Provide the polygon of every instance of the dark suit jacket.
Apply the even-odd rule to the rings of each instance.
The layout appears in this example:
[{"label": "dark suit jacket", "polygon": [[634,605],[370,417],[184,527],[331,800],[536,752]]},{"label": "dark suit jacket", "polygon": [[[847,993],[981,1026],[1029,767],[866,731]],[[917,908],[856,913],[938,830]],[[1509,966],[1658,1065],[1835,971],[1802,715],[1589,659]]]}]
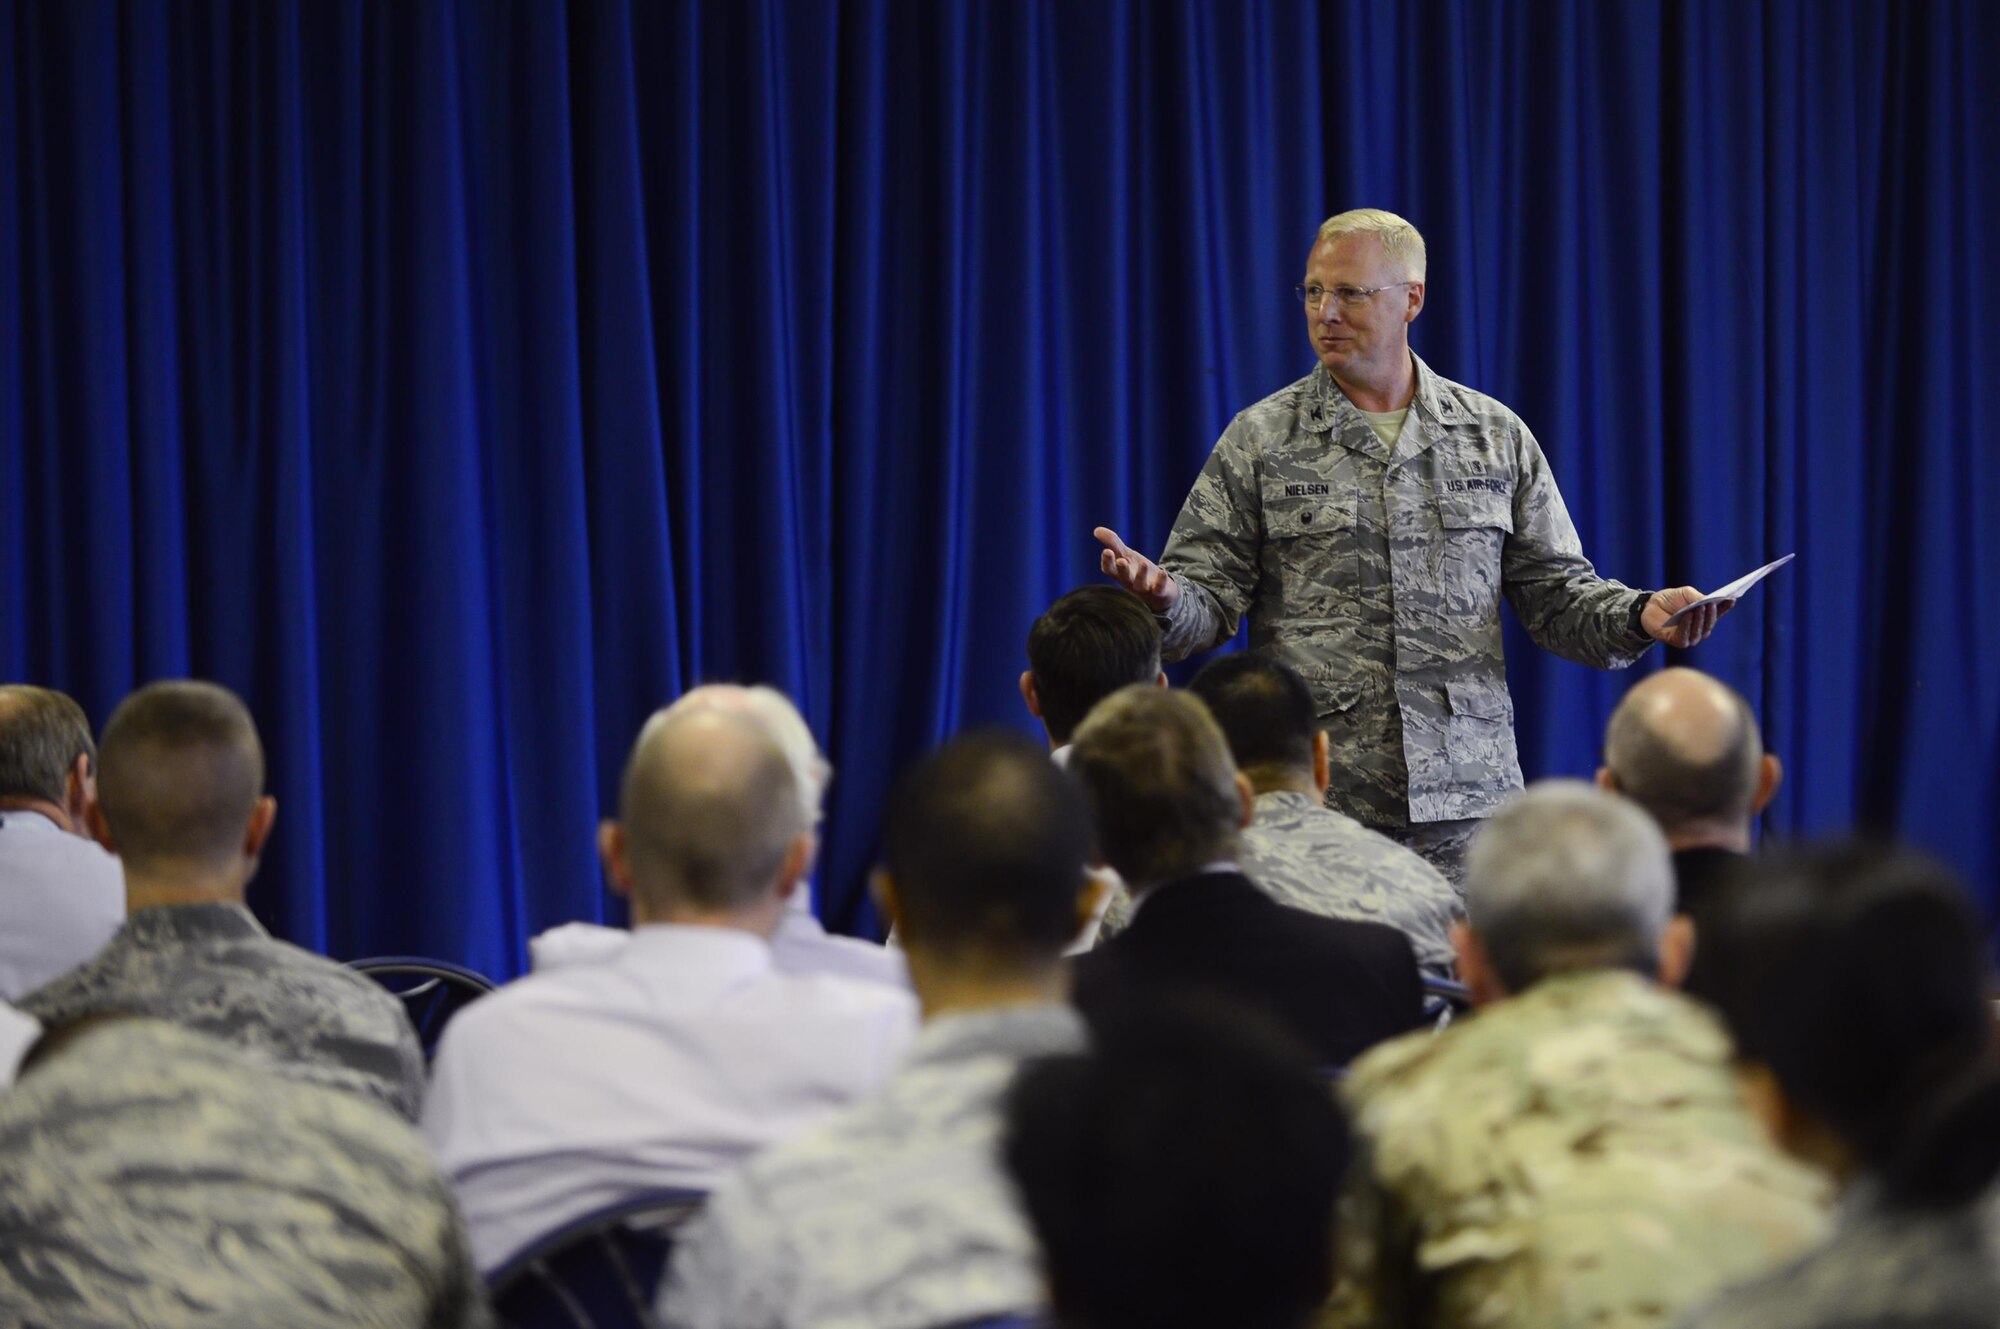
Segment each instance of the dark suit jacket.
[{"label": "dark suit jacket", "polygon": [[1673,856],[1677,890],[1677,911],[1688,915],[1695,924],[1695,951],[1693,963],[1682,985],[1687,994],[1712,1002],[1719,1000],[1721,975],[1730,966],[1721,949],[1716,923],[1721,907],[1750,859],[1729,849],[1702,847],[1678,851]]},{"label": "dark suit jacket", "polygon": [[1204,990],[1268,1012],[1328,1066],[1343,1066],[1372,1045],[1422,1024],[1422,988],[1412,947],[1403,932],[1385,925],[1323,917],[1278,903],[1239,872],[1201,873],[1162,884],[1147,893],[1128,929],[1073,962],[1073,1000],[1089,1021],[1098,1022],[1124,1004],[1166,991]]}]

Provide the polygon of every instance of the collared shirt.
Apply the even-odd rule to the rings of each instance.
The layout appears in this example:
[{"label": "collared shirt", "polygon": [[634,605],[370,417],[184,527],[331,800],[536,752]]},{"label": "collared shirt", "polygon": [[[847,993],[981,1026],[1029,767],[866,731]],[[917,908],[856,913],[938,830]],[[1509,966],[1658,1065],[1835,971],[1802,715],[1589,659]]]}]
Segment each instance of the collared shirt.
[{"label": "collared shirt", "polygon": [[1439,872],[1415,853],[1301,792],[1273,791],[1256,797],[1254,820],[1241,834],[1238,850],[1244,872],[1279,902],[1324,916],[1387,924],[1409,935],[1419,966],[1430,974],[1448,978],[1455,963],[1449,928],[1464,913],[1455,889]]},{"label": "collared shirt", "polygon": [[121,862],[94,842],[66,832],[39,812],[0,811],[0,1000],[16,1000],[92,957],[118,929],[125,917],[125,894]]},{"label": "collared shirt", "polygon": [[883,1082],[907,1049],[917,1021],[914,997],[890,987],[829,976],[791,976],[776,971],[770,946],[750,933],[720,927],[648,925],[608,959],[535,973],[469,1005],[447,1027],[437,1055],[422,1127],[461,1201],[480,1266],[491,1270],[531,1241],[587,1214],[649,1189],[708,1189],[752,1152],[823,1120]]},{"label": "collared shirt", "polygon": [[346,1329],[356,1326],[456,1329],[488,1323],[483,1296],[446,1188],[412,1127],[375,1103],[277,1075],[267,1061],[186,1029],[149,1020],[124,1020],[79,1033],[0,1099],[0,1322],[82,1329],[265,1329]]},{"label": "collared shirt", "polygon": [[820,1129],[760,1155],[717,1194],[680,1243],[658,1308],[666,1324],[691,1329],[916,1329],[1036,1308],[1043,1300],[1035,1243],[998,1157],[1003,1095],[1023,1059],[1079,1050],[1086,1038],[1080,1018],[1066,1006],[1046,1004],[942,1015],[926,1024],[907,1063],[881,1094]]},{"label": "collared shirt", "polygon": [[1537,645],[1600,669],[1629,666],[1652,642],[1629,626],[1636,591],[1598,576],[1584,555],[1546,459],[1526,426],[1500,402],[1440,377],[1416,356],[1413,403],[1394,447],[1386,446],[1322,368],[1239,413],[1221,436],[1182,508],[1160,561],[1182,588],[1164,623],[1163,658],[1173,661],[1228,640],[1248,613],[1252,647],[1294,667],[1312,687],[1333,756],[1329,804],[1376,828],[1484,816],[1522,786],[1504,670],[1499,603],[1504,595]]},{"label": "collared shirt", "polygon": [[[794,975],[828,974],[887,985],[907,992],[910,986],[906,961],[898,949],[855,938],[828,934],[808,904],[794,903],[787,908],[770,940],[777,970]],[[547,930],[529,940],[531,963],[537,972],[581,962],[602,962],[618,952],[631,939],[629,930],[573,921]]]},{"label": "collared shirt", "polygon": [[1824,1183],[1774,1149],[1748,1111],[1734,1077],[1728,1035],[1700,1006],[1629,971],[1594,971],[1549,977],[1435,1036],[1421,1033],[1382,1046],[1355,1063],[1342,1087],[1363,1147],[1342,1212],[1333,1324],[1355,1327],[1423,1323],[1431,1329],[1570,1329],[1660,1326],[1720,1288],[1764,1272],[1809,1245],[1824,1229]]},{"label": "collared shirt", "polygon": [[196,1029],[271,1059],[282,1073],[369,1095],[414,1120],[423,1096],[423,1052],[401,1004],[375,982],[328,959],[271,937],[244,906],[226,902],[151,907],[134,912],[94,959],[26,997],[20,1007],[51,1027],[86,1014],[115,1011],[151,1016]]}]

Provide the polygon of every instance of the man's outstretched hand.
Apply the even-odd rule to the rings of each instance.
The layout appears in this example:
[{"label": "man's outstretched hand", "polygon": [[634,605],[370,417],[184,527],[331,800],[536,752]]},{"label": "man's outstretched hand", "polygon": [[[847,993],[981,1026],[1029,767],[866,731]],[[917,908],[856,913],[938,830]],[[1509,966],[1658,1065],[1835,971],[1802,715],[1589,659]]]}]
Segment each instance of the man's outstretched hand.
[{"label": "man's outstretched hand", "polygon": [[1166,614],[1178,598],[1180,588],[1172,576],[1147,558],[1129,548],[1114,530],[1098,526],[1094,531],[1095,538],[1107,547],[1101,552],[1100,563],[1103,572],[1140,598],[1156,614]]},{"label": "man's outstretched hand", "polygon": [[1656,591],[1642,612],[1641,625],[1650,637],[1676,648],[1688,648],[1698,644],[1712,632],[1719,618],[1735,606],[1735,600],[1725,600],[1696,609],[1670,627],[1666,620],[1683,607],[1702,598],[1703,593],[1692,586]]}]

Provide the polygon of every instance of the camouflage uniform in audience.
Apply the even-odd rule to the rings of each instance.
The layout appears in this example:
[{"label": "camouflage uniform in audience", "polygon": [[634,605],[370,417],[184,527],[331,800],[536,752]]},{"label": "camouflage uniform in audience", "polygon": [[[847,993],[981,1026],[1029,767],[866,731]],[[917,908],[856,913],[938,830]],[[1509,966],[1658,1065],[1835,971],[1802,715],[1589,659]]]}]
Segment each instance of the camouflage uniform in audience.
[{"label": "camouflage uniform in audience", "polygon": [[1081,1019],[1066,1005],[1023,1005],[937,1016],[924,1026],[906,1063],[877,1098],[860,1104],[828,1126],[770,1148],[718,1191],[678,1248],[659,1309],[666,1323],[679,1329],[768,1329],[812,1325],[920,1329],[1031,1309],[1044,1301],[1034,1241],[998,1158],[1002,1096],[1023,1059],[1079,1051],[1086,1040]]},{"label": "camouflage uniform in audience", "polygon": [[151,1016],[205,1032],[272,1059],[276,1069],[294,1077],[369,1095],[413,1120],[420,1109],[425,1079],[422,1049],[399,1002],[376,983],[325,958],[270,937],[247,909],[232,902],[151,907],[134,913],[97,956],[22,1000],[20,1009],[51,1027],[84,1015],[112,1011]]},{"label": "camouflage uniform in audience", "polygon": [[1451,883],[1418,855],[1303,793],[1276,791],[1257,796],[1254,822],[1242,834],[1237,859],[1244,872],[1278,901],[1319,915],[1392,925],[1409,936],[1420,967],[1428,974],[1449,978],[1455,963],[1449,928],[1464,912]]},{"label": "camouflage uniform in audience", "polygon": [[1522,785],[1504,669],[1499,605],[1503,592],[1535,642],[1561,656],[1600,668],[1628,666],[1652,644],[1632,615],[1640,593],[1597,576],[1581,547],[1546,459],[1527,427],[1504,404],[1439,376],[1414,356],[1417,387],[1396,445],[1388,447],[1322,368],[1239,413],[1220,438],[1182,508],[1160,561],[1183,589],[1164,621],[1163,657],[1172,661],[1223,643],[1248,613],[1252,644],[1297,670],[1314,690],[1333,750],[1328,805],[1417,845],[1442,867],[1455,862],[1472,828],[1444,824],[1485,816]]},{"label": "camouflage uniform in audience", "polygon": [[65,1328],[223,1329],[456,1329],[490,1322],[449,1195],[413,1129],[375,1103],[277,1076],[266,1063],[203,1035],[152,1021],[125,1020],[82,1031],[0,1099],[0,1324],[61,1325]]},{"label": "camouflage uniform in audience", "polygon": [[1342,1087],[1366,1146],[1342,1211],[1335,1324],[1421,1329],[1627,1329],[1665,1324],[1718,1289],[1762,1273],[1810,1244],[1824,1230],[1824,1183],[1770,1147],[1740,1098],[1721,1026],[1693,1002],[1626,971],[1594,971],[1548,978],[1442,1034],[1401,1039],[1362,1058]]}]

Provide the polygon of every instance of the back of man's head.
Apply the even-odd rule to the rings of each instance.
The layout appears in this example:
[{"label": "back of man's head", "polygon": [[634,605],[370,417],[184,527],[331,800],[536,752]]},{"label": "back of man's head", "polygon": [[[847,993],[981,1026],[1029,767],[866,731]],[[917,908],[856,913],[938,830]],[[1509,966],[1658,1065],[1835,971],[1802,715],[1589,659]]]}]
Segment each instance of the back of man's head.
[{"label": "back of man's head", "polygon": [[1304,1054],[1252,1012],[1174,1002],[1131,1011],[1097,1029],[1090,1052],[1030,1062],[1008,1094],[1003,1155],[1042,1249],[1058,1325],[1102,1329],[1208,1329],[1294,1329],[1307,1323],[1330,1289],[1335,1209],[1350,1150],[1346,1124]]},{"label": "back of man's head", "polygon": [[790,765],[807,823],[817,825],[823,818],[824,795],[833,769],[819,748],[807,722],[785,694],[767,685],[707,684],[689,690],[665,709],[667,717],[708,709],[736,713],[752,721],[780,747]]},{"label": "back of man's head", "polygon": [[1093,585],[1065,594],[1034,622],[1027,641],[1027,656],[1042,719],[1055,743],[1068,742],[1076,727],[1098,702],[1124,685],[1155,681],[1161,669],[1161,631],[1151,611],[1132,593],[1116,586]]},{"label": "back of man's head", "polygon": [[977,958],[992,966],[1029,970],[1054,965],[1078,928],[1078,900],[1091,850],[1089,818],[1072,780],[1037,746],[1009,730],[978,730],[960,736],[914,764],[898,780],[886,808],[881,862],[895,896],[902,941],[913,954]]},{"label": "back of man's head", "polygon": [[1216,658],[1195,675],[1186,690],[1201,699],[1225,736],[1235,763],[1260,791],[1311,772],[1314,763],[1315,703],[1309,687],[1296,672],[1280,662],[1257,653],[1245,652]]},{"label": "back of man's head", "polygon": [[633,892],[639,904],[653,917],[673,912],[732,913],[765,904],[779,890],[793,847],[810,826],[786,752],[751,717],[722,710],[692,709],[654,715],[642,730],[627,763],[621,784],[620,821]]},{"label": "back of man's head", "polygon": [[1223,735],[1201,701],[1188,693],[1135,685],[1118,691],[1095,708],[1077,731],[1069,768],[1089,791],[1103,857],[1135,889],[1146,889],[1232,854],[1244,810],[1236,770]]},{"label": "back of man's head", "polygon": [[1537,783],[1502,808],[1475,836],[1465,870],[1467,923],[1505,992],[1517,994],[1552,974],[1589,969],[1626,968],[1656,974],[1674,897],[1672,863],[1659,828],[1631,802],[1580,781],[1551,780]]},{"label": "back of man's head", "polygon": [[232,867],[243,855],[246,831],[264,789],[265,757],[253,719],[241,699],[224,687],[192,679],[149,683],[123,700],[106,724],[100,744],[98,794],[102,814],[128,873],[152,873],[164,870],[205,872]]},{"label": "back of man's head", "polygon": [[25,684],[0,685],[0,800],[34,800],[65,806],[68,778],[80,754],[94,768],[98,754],[87,717],[76,701],[61,692]]},{"label": "back of man's head", "polygon": [[1614,711],[1605,734],[1605,765],[1616,788],[1651,814],[1670,838],[1708,830],[1746,832],[1757,801],[1764,753],[1755,718],[1745,698],[1718,680],[1689,668],[1668,668],[1634,685]]}]

